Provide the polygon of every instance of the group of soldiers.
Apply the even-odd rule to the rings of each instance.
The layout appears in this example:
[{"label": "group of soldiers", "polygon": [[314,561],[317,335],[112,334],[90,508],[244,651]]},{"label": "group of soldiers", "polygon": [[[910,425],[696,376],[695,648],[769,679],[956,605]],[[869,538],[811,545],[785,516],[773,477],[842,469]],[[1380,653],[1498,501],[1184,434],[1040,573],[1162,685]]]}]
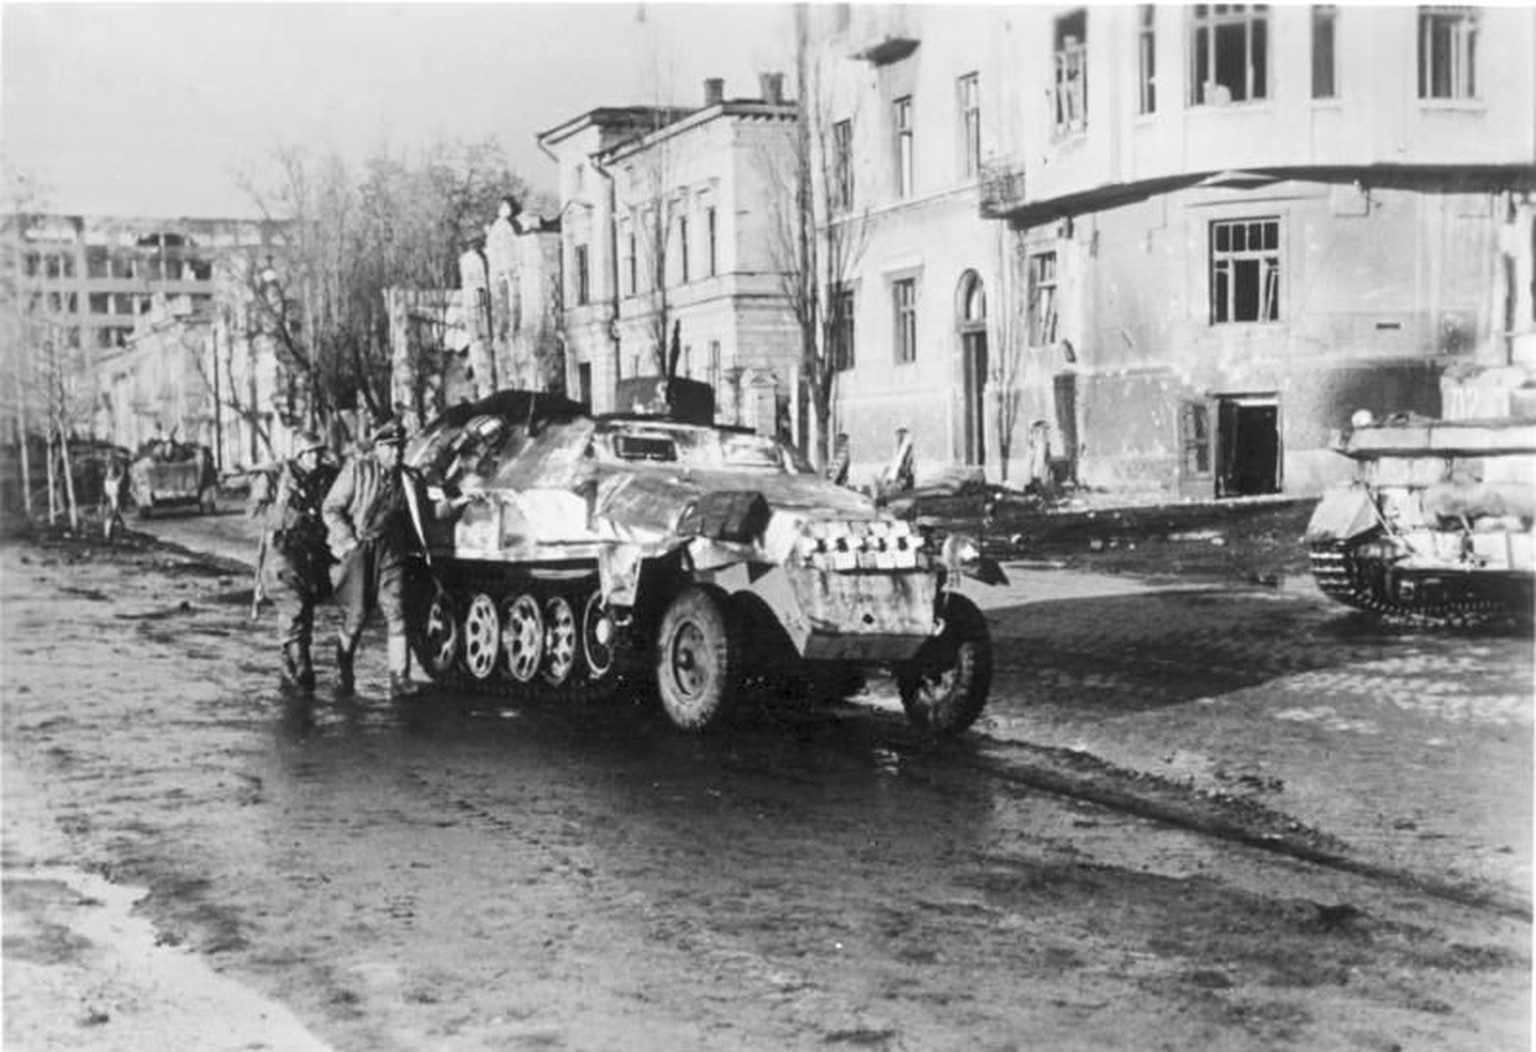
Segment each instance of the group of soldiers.
[{"label": "group of soldiers", "polygon": [[280,685],[288,693],[311,695],[316,685],[312,649],[316,605],[333,598],[343,613],[335,645],[336,697],[350,697],[355,691],[355,654],[369,613],[378,608],[386,623],[390,697],[399,698],[412,693],[404,609],[405,563],[410,544],[413,477],[401,462],[407,431],[397,418],[373,428],[360,449],[337,469],[330,461],[325,441],[310,431],[296,435],[291,457],[273,474],[259,476],[252,492],[251,515],[263,520],[257,574],[258,588],[277,607],[282,654]]}]

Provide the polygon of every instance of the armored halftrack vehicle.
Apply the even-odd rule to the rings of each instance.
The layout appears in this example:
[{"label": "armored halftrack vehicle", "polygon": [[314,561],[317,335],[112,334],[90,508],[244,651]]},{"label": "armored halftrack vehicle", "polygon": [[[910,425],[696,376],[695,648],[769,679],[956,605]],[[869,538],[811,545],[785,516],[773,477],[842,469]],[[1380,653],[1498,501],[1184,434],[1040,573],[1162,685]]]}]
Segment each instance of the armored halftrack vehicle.
[{"label": "armored halftrack vehicle", "polygon": [[147,517],[153,512],[169,509],[194,509],[202,513],[214,513],[219,480],[211,451],[206,446],[169,441],[154,441],[144,446],[129,466],[130,493],[140,517]]},{"label": "armored halftrack vehicle", "polygon": [[695,731],[713,723],[758,676],[794,673],[835,690],[868,665],[893,669],[906,712],[915,724],[935,732],[959,732],[978,718],[991,685],[991,649],[985,621],[973,603],[953,589],[963,571],[993,573],[970,542],[951,536],[939,544],[875,508],[866,497],[821,479],[789,447],[749,431],[638,414],[588,415],[582,406],[548,394],[505,391],[446,413],[414,439],[404,455],[426,490],[416,514],[423,549],[408,590],[408,620],[416,656],[433,678],[563,697],[605,691],[618,681],[653,686],[667,715],[679,727]]},{"label": "armored halftrack vehicle", "polygon": [[1536,420],[1442,421],[1399,416],[1375,423],[1366,414],[1342,441],[1338,450],[1358,463],[1356,480],[1327,492],[1314,512],[1306,534],[1314,578],[1325,593],[1342,602],[1378,614],[1433,621],[1478,620],[1493,616],[1531,617],[1536,564],[1533,558],[1533,520],[1536,516]]}]

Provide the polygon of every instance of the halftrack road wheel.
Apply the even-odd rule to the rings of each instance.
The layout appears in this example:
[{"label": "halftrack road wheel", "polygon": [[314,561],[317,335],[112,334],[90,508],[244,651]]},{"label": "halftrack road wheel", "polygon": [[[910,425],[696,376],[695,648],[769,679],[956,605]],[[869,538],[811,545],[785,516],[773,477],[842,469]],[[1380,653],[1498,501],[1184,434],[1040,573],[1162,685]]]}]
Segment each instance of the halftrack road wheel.
[{"label": "halftrack road wheel", "polygon": [[465,669],[475,681],[485,681],[495,673],[501,641],[501,624],[495,601],[487,594],[480,592],[473,595],[465,612],[463,632],[463,658]]},{"label": "halftrack road wheel", "polygon": [[502,645],[509,674],[519,683],[529,683],[539,669],[543,652],[544,626],[539,604],[532,595],[523,592],[512,600],[502,621]]},{"label": "halftrack road wheel", "polygon": [[968,598],[951,592],[943,609],[944,626],[940,634],[926,642],[913,660],[896,669],[896,678],[903,707],[910,721],[919,728],[942,734],[956,734],[968,728],[979,716],[989,694],[993,670],[991,641],[983,614]]},{"label": "halftrack road wheel", "polygon": [[578,627],[575,615],[569,602],[564,596],[552,596],[546,603],[544,610],[544,639],[542,669],[544,679],[553,686],[565,684],[577,662]]},{"label": "halftrack road wheel", "polygon": [[669,605],[661,621],[656,644],[656,675],[659,695],[666,714],[676,726],[684,730],[699,731],[718,719],[733,699],[737,687],[739,655],[727,615],[725,596],[716,588],[695,585],[682,591]]},{"label": "halftrack road wheel", "polygon": [[600,591],[594,591],[585,602],[582,618],[582,653],[585,658],[589,677],[593,681],[601,679],[612,669],[615,655],[615,628],[609,611]]},{"label": "halftrack road wheel", "polygon": [[418,659],[431,677],[437,681],[443,681],[452,675],[459,654],[461,634],[449,594],[439,586],[433,585],[433,590],[420,617],[414,641]]}]

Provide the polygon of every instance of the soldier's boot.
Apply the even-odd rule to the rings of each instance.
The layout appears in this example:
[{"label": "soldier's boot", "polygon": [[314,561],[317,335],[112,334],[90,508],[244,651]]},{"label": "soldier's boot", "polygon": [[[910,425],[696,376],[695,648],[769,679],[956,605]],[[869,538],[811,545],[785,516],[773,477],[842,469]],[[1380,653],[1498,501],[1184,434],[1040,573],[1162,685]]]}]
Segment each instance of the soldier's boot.
[{"label": "soldier's boot", "polygon": [[296,655],[295,663],[296,667],[296,679],[299,686],[305,693],[312,693],[316,686],[316,677],[312,662],[310,645],[306,642],[295,645]]},{"label": "soldier's boot", "polygon": [[295,694],[303,691],[300,666],[298,661],[297,650],[295,644],[284,644],[282,651],[282,662],[279,683],[280,689],[285,693]]},{"label": "soldier's boot", "polygon": [[389,696],[393,701],[413,696],[417,691],[409,673],[409,654],[407,641],[405,635],[390,635],[387,640],[387,652],[389,672]]},{"label": "soldier's boot", "polygon": [[338,641],[335,650],[337,670],[337,679],[335,693],[337,698],[351,698],[355,693],[355,687],[353,653],[345,642]]}]

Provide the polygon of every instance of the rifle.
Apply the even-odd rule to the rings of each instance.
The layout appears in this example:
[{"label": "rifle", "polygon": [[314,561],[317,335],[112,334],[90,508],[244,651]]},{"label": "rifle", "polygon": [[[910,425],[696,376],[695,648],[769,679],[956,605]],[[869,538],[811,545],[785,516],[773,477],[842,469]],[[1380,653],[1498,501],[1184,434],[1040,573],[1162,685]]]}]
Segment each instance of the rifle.
[{"label": "rifle", "polygon": [[259,618],[259,610],[261,602],[265,599],[264,582],[264,567],[269,547],[270,531],[264,528],[261,532],[253,580],[253,590],[249,618],[255,620]]}]

